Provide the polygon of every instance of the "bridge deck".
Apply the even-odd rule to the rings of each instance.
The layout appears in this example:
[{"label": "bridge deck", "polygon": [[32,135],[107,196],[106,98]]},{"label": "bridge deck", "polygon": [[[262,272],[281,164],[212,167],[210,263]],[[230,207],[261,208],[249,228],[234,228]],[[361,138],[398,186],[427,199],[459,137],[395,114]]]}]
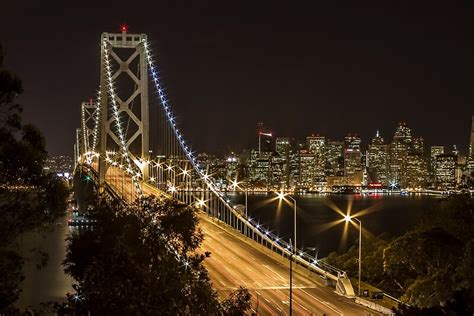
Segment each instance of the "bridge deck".
[{"label": "bridge deck", "polygon": [[[242,286],[251,291],[254,311],[258,311],[259,315],[283,315],[288,314],[289,306],[289,265],[279,260],[257,244],[234,231],[223,223],[220,223],[203,213],[199,213],[200,225],[205,237],[200,250],[211,252],[211,256],[204,262],[215,288],[221,297],[226,297],[228,293]],[[293,289],[293,308],[297,315],[379,315],[375,312],[362,307],[351,300],[336,294],[333,288],[326,286],[321,278],[314,275],[310,277],[307,272],[301,268],[294,272]],[[130,198],[133,187],[130,177],[122,178],[121,170],[109,170],[106,179],[109,185],[118,192],[124,192],[123,196]],[[142,186],[144,195],[159,195],[160,191],[150,186]]]}]

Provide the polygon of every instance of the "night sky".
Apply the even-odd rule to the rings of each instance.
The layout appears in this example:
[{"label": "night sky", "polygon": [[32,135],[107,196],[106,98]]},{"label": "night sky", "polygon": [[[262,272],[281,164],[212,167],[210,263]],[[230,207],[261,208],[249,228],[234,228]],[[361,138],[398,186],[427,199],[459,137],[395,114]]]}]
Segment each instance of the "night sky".
[{"label": "night sky", "polygon": [[128,23],[131,33],[147,33],[160,69],[163,82],[182,131],[195,150],[221,153],[257,146],[256,123],[262,121],[278,136],[304,137],[311,133],[319,133],[333,139],[341,139],[349,132],[358,133],[366,144],[379,128],[385,139],[391,140],[397,122],[406,121],[416,134],[424,137],[427,144],[457,145],[466,153],[474,107],[474,5],[472,1],[425,1],[351,1],[328,1],[331,5],[317,6],[311,1],[201,1],[121,1],[89,3],[85,1],[4,1],[0,6],[0,40],[4,45],[6,66],[19,74],[23,80],[25,92],[20,101],[25,110],[25,121],[35,123],[45,134],[50,152],[72,154],[75,128],[79,126],[79,104],[94,95],[99,83],[100,33],[105,32],[118,32],[120,23]]}]

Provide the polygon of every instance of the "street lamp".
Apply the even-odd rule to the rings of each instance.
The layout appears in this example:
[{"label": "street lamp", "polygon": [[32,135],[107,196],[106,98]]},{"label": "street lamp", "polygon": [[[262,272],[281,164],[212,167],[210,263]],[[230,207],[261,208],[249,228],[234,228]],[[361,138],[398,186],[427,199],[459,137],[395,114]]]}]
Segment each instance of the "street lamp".
[{"label": "street lamp", "polygon": [[359,255],[358,270],[358,295],[360,298],[361,292],[361,256],[362,236],[362,224],[360,220],[354,217],[349,216],[351,215],[346,215],[345,214],[344,219],[347,222],[351,222],[354,220],[358,222],[359,226],[359,250],[358,257]]},{"label": "street lamp", "polygon": [[[283,192],[277,192],[278,199],[281,201],[286,197],[287,197],[293,201],[294,211],[294,237],[293,242],[294,240],[294,246],[291,247],[294,249],[292,249],[290,257],[290,299],[289,297],[290,303],[290,315],[292,315],[292,262],[293,256],[296,252],[296,234],[297,230],[296,225],[296,221],[297,203],[295,199],[289,195],[286,196]],[[290,240],[290,246],[292,243],[291,238]]]}]

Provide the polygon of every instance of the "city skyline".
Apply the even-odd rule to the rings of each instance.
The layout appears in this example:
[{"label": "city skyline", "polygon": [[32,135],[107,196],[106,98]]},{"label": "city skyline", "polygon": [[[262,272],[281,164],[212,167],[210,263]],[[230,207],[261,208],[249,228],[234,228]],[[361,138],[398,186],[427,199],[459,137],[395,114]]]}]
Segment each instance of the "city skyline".
[{"label": "city skyline", "polygon": [[[94,95],[99,77],[97,68],[98,52],[96,42],[103,30],[117,31],[122,22],[128,23],[131,32],[149,32],[159,63],[163,80],[183,133],[195,150],[213,152],[223,149],[238,150],[253,145],[255,122],[264,121],[281,135],[293,134],[297,139],[316,132],[338,139],[350,132],[356,132],[364,139],[369,139],[378,128],[382,135],[388,135],[398,121],[404,120],[425,138],[427,144],[456,145],[465,149],[469,140],[469,118],[472,114],[474,67],[472,42],[464,40],[473,36],[471,4],[438,5],[431,3],[429,7],[419,4],[369,4],[365,6],[311,5],[295,8],[264,3],[254,4],[241,3],[230,6],[209,2],[186,6],[167,3],[152,4],[141,17],[124,15],[117,3],[110,7],[90,9],[79,4],[72,12],[53,2],[42,4],[7,4],[4,12],[21,11],[22,16],[8,15],[0,22],[1,39],[5,50],[5,65],[18,73],[23,80],[25,91],[19,101],[25,107],[25,121],[35,123],[45,134],[51,154],[70,154],[74,131],[72,122],[77,123],[80,103]],[[8,32],[11,24],[20,25],[14,32]],[[188,112],[194,112],[194,119],[185,119]],[[57,39],[67,38],[59,48]]]},{"label": "city skyline", "polygon": [[[374,133],[367,138],[363,138],[358,132],[349,132],[337,138],[326,134],[316,132],[301,136],[302,137],[295,137],[291,135],[282,135],[277,132],[279,130],[268,127],[264,127],[264,130],[271,133],[271,137],[275,140],[279,138],[288,138],[297,142],[305,142],[307,137],[318,136],[324,137],[328,140],[333,141],[337,141],[344,140],[345,137],[353,135],[360,138],[361,142],[361,147],[367,148],[375,137],[381,137],[387,142],[391,141],[398,124],[404,124],[412,130],[414,130],[416,135],[422,138],[424,142],[425,151],[428,152],[431,146],[443,146],[446,148],[451,148],[456,147],[456,149],[461,154],[468,156],[470,155],[470,148],[472,147],[473,133],[474,128],[469,129],[466,133],[466,140],[444,144],[435,141],[434,143],[427,143],[425,137],[416,132],[416,128],[404,121],[401,121],[394,125],[391,131],[393,133],[388,132],[388,134],[382,134],[379,129],[374,130]],[[243,148],[239,151],[258,148],[258,137],[260,125],[262,122],[256,123],[255,134],[253,144],[246,148]],[[226,155],[237,151],[229,151],[223,152],[219,151],[215,152],[208,152],[209,154]],[[474,121],[474,114],[470,121],[469,127],[471,127]],[[461,143],[467,143],[464,148],[459,145]]]},{"label": "city skyline", "polygon": [[[225,156],[202,153],[198,153],[197,158],[200,165],[220,183],[221,189],[228,190],[237,180],[247,187],[258,190],[277,190],[309,192],[338,192],[346,190],[387,190],[442,190],[466,189],[473,170],[474,157],[472,154],[464,155],[456,146],[446,147],[441,145],[427,146],[421,136],[416,134],[406,123],[399,123],[391,138],[384,138],[378,131],[367,145],[362,142],[360,137],[354,134],[347,134],[343,140],[330,139],[322,135],[310,135],[303,140],[296,140],[289,137],[276,137],[259,122],[258,127],[258,147],[238,152],[233,152]],[[474,144],[474,115],[473,117],[470,143]]]}]

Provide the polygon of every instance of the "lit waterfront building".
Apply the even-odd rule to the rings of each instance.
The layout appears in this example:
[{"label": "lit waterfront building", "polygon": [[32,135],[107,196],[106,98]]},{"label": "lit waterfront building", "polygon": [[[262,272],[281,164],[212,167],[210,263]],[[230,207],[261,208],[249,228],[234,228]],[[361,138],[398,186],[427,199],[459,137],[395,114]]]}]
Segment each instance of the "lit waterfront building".
[{"label": "lit waterfront building", "polygon": [[349,134],[345,137],[344,141],[345,143],[345,148],[348,149],[361,150],[360,145],[361,147],[361,139],[357,134],[351,135],[353,134]]},{"label": "lit waterfront building", "polygon": [[335,176],[342,177],[344,174],[344,143],[341,141],[328,141],[326,145],[326,176]]},{"label": "lit waterfront building", "polygon": [[432,161],[434,162],[436,157],[437,156],[443,154],[444,154],[444,146],[431,146],[430,151],[430,156]]},{"label": "lit waterfront building", "polygon": [[467,183],[467,179],[469,176],[467,165],[468,161],[467,156],[459,154],[457,156],[457,164],[455,173],[456,183],[462,185],[466,185]]},{"label": "lit waterfront building", "polygon": [[344,153],[344,180],[347,185],[358,186],[362,185],[363,179],[363,172],[361,164],[361,152],[357,149],[347,148]]},{"label": "lit waterfront building", "polygon": [[289,188],[290,182],[290,172],[291,168],[290,164],[291,142],[288,137],[280,137],[276,139],[276,144],[275,149],[279,159],[282,163],[281,167],[282,171],[282,177],[281,181],[284,181],[284,186]]},{"label": "lit waterfront building", "polygon": [[207,172],[208,174],[212,175],[215,179],[220,180],[226,179],[226,163],[224,159],[220,158],[215,155],[213,155],[205,153],[200,153],[202,154],[198,154],[197,160],[201,165]]},{"label": "lit waterfront building", "polygon": [[272,152],[273,150],[273,137],[272,133],[264,130],[263,123],[258,123],[258,148],[259,152]]},{"label": "lit waterfront building", "polygon": [[271,181],[271,162],[272,152],[266,151],[259,152],[259,150],[251,150],[250,156],[249,171],[249,176],[250,180],[254,185],[262,187],[266,187]]},{"label": "lit waterfront building", "polygon": [[288,182],[287,175],[288,175],[287,171],[288,161],[286,157],[281,157],[279,153],[275,153],[271,156],[270,177],[270,181],[272,186],[277,189],[281,189],[286,187]]},{"label": "lit waterfront building", "polygon": [[51,172],[57,175],[62,176],[68,177],[72,174],[74,162],[72,157],[65,155],[61,155],[57,156],[52,156],[48,157],[45,163],[44,169],[48,172]]},{"label": "lit waterfront building", "polygon": [[435,184],[436,188],[441,189],[454,189],[456,185],[456,176],[457,156],[451,153],[445,154],[437,155],[435,161]]},{"label": "lit waterfront building", "polygon": [[408,152],[412,144],[411,130],[407,127],[406,123],[399,123],[399,124],[394,134],[393,141],[390,145],[389,172],[389,182],[394,183],[402,187],[406,187],[407,184],[406,173]]},{"label": "lit waterfront building", "polygon": [[412,152],[408,154],[407,158],[406,171],[405,186],[409,188],[422,188],[426,187],[428,178],[428,170],[426,161],[425,157],[423,153]]},{"label": "lit waterfront building", "polygon": [[430,149],[430,159],[429,164],[430,178],[430,182],[434,185],[435,185],[436,179],[436,157],[440,155],[444,154],[444,146],[441,146],[437,145],[435,146],[431,146]]},{"label": "lit waterfront building", "polygon": [[384,139],[380,135],[378,130],[376,135],[373,139],[367,150],[367,164],[369,176],[371,182],[380,183],[385,186],[389,184],[388,180],[389,178],[388,168],[389,156],[389,145],[385,144]]},{"label": "lit waterfront building", "polygon": [[310,188],[314,185],[315,173],[315,155],[307,150],[303,149],[299,151],[299,181],[298,186],[305,188]]},{"label": "lit waterfront building", "polygon": [[325,171],[326,157],[326,149],[325,151],[326,140],[324,136],[315,136],[314,135],[306,137],[306,146],[309,153],[313,154],[315,158],[314,161],[314,182],[319,183],[326,181]]},{"label": "lit waterfront building", "polygon": [[406,183],[405,185],[409,188],[419,188],[426,187],[428,180],[428,168],[426,158],[424,152],[424,141],[422,137],[412,137],[412,141],[408,151],[406,169]]},{"label": "lit waterfront building", "polygon": [[279,137],[277,138],[276,139],[276,146],[275,150],[280,156],[284,157],[288,156],[291,147],[290,143],[290,139],[286,137]]},{"label": "lit waterfront building", "polygon": [[237,179],[238,178],[238,174],[240,162],[240,159],[233,153],[232,153],[225,159],[226,171],[226,179],[231,180]]},{"label": "lit waterfront building", "polygon": [[469,155],[469,160],[468,158],[467,168],[468,176],[474,179],[474,116],[472,117],[471,134],[470,138]]},{"label": "lit waterfront building", "polygon": [[300,165],[299,150],[291,150],[289,157],[289,186],[291,187],[295,187],[299,184],[300,178]]}]

